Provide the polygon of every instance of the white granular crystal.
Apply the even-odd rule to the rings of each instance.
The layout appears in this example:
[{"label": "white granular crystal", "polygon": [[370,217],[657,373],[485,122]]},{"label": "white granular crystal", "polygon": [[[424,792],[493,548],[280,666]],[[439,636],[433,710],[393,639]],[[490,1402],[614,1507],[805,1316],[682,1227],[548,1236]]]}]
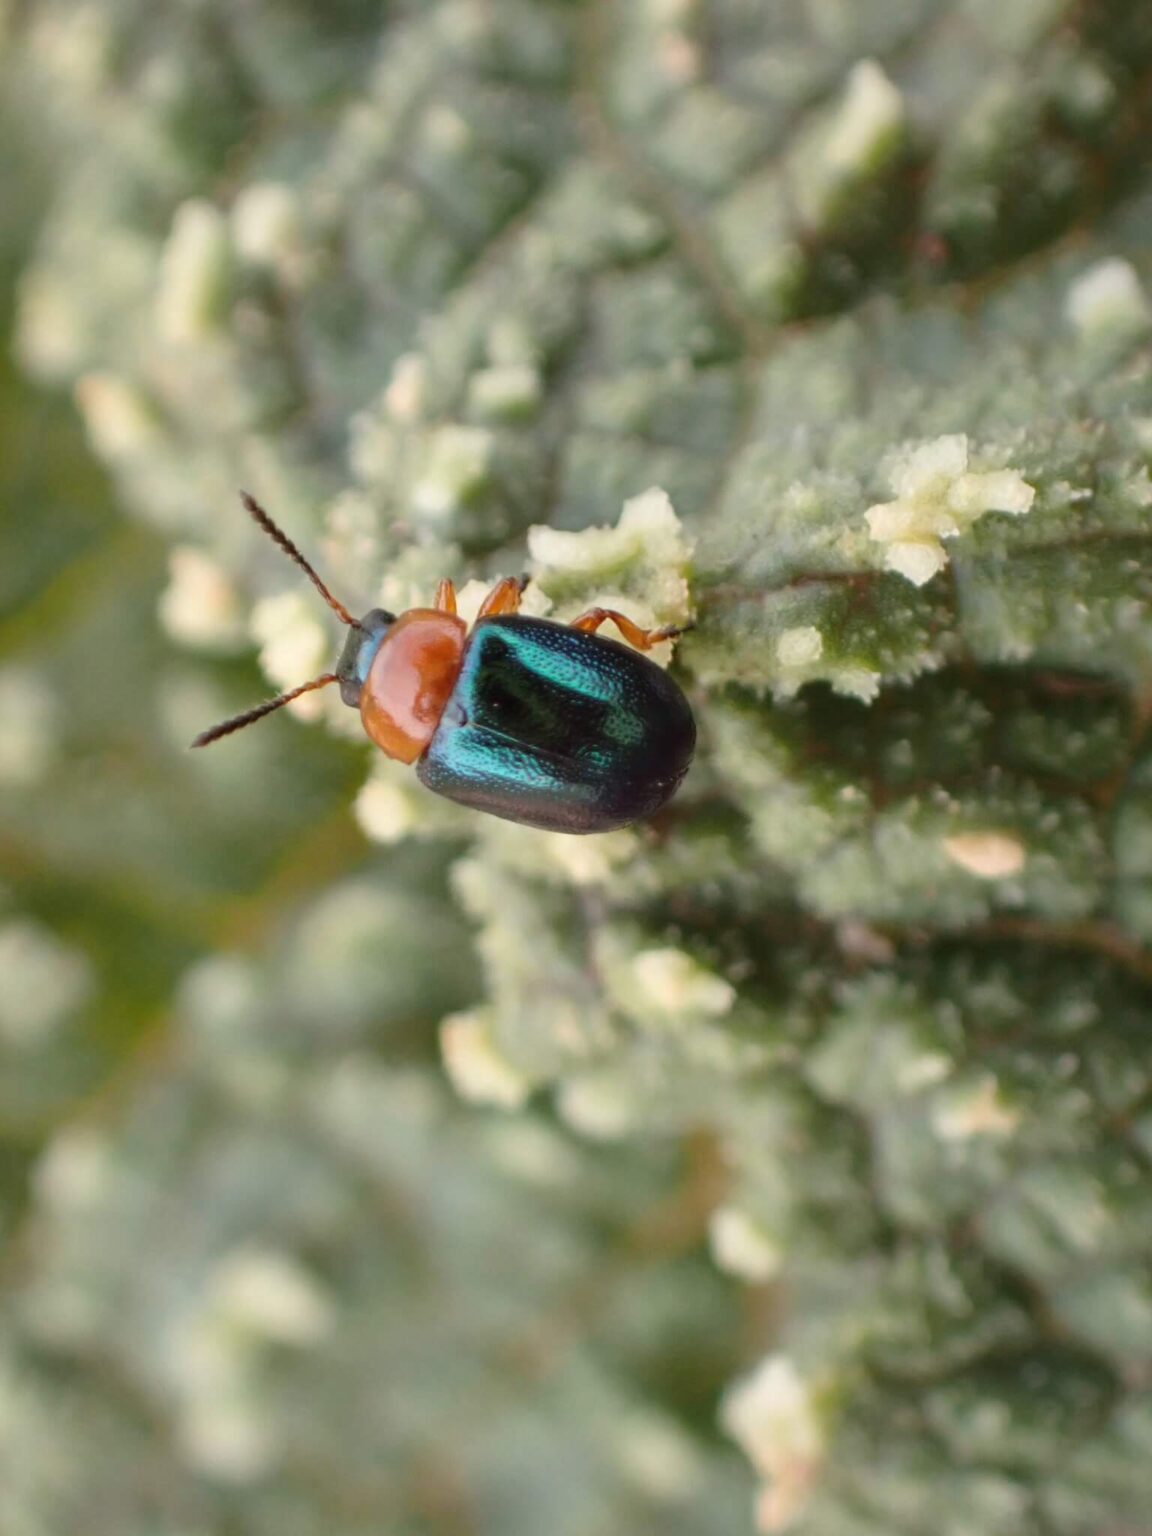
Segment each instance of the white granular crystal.
[{"label": "white granular crystal", "polygon": [[830,673],[830,680],[836,691],[846,696],[858,698],[861,702],[870,703],[880,694],[881,674],[873,670],[862,667],[843,667]]},{"label": "white granular crystal", "polygon": [[143,452],[153,445],[157,436],[156,421],[143,398],[135,387],[117,375],[107,372],[90,372],[80,378],[75,387],[75,398],[83,419],[89,441],[97,453],[111,461],[122,460]]},{"label": "white granular crystal", "polygon": [[1152,476],[1146,466],[1142,466],[1124,481],[1123,489],[1129,501],[1135,506],[1145,510],[1152,508]]},{"label": "white granular crystal", "polygon": [[666,492],[658,488],[651,489],[626,502],[616,525],[590,528],[570,533],[539,524],[530,528],[527,536],[530,555],[537,565],[593,575],[602,575],[633,562],[643,556],[656,562],[685,560],[687,552],[682,539],[681,525]]},{"label": "white granular crystal", "polygon": [[196,198],[183,203],[177,211],[161,258],[156,317],[157,333],[166,341],[180,345],[201,342],[217,330],[223,312],[223,293],[231,254],[225,217],[213,204]]},{"label": "white granular crystal", "polygon": [[96,1206],[110,1192],[113,1182],[114,1159],[107,1138],[90,1129],[78,1126],[58,1134],[48,1143],[36,1166],[35,1183],[37,1195],[49,1205],[60,1210],[77,1211]]},{"label": "white granular crystal", "polygon": [[417,422],[421,416],[426,390],[426,366],[423,358],[417,353],[401,354],[394,364],[391,378],[384,392],[383,398],[386,411],[393,420],[407,424]]},{"label": "white granular crystal", "polygon": [[[331,641],[312,598],[305,594],[285,592],[259,601],[253,610],[250,623],[251,631],[260,646],[260,662],[267,676],[281,689],[289,689],[327,670],[330,659]],[[316,718],[323,710],[323,698],[317,693],[304,696],[289,707],[304,718]]]},{"label": "white granular crystal", "polygon": [[882,171],[905,136],[905,107],[902,95],[875,60],[862,60],[849,73],[844,94],[829,117],[822,141],[813,153],[802,157],[792,172],[791,194],[803,223],[818,228],[837,216],[845,190],[869,175]]},{"label": "white granular crystal", "polygon": [[945,1096],[932,1115],[933,1128],[941,1140],[947,1142],[963,1142],[978,1136],[1006,1138],[1016,1130],[1021,1118],[1020,1112],[1005,1102],[995,1079],[989,1075],[981,1079],[974,1087],[970,1085]]},{"label": "white granular crystal", "polygon": [[825,1455],[825,1436],[810,1390],[789,1358],[779,1354],[768,1356],[754,1372],[730,1388],[722,1401],[720,1416],[723,1428],[740,1445],[764,1482],[757,1505],[757,1528],[764,1533],[783,1531],[797,1517],[806,1502]]},{"label": "white granular crystal", "polygon": [[355,801],[354,812],[360,827],[371,840],[385,844],[401,842],[420,822],[413,795],[407,788],[385,777],[372,777],[364,784]]},{"label": "white granular crystal", "polygon": [[1111,258],[1097,263],[1084,272],[1069,288],[1065,304],[1066,313],[1072,326],[1085,338],[1107,335],[1139,334],[1147,330],[1152,322],[1152,308],[1135,268],[1127,260]]},{"label": "white granular crystal", "polygon": [[587,887],[604,884],[610,880],[615,872],[638,855],[639,845],[635,834],[626,829],[618,829],[593,838],[569,836],[561,833],[539,832],[536,836],[552,862],[561,869],[573,885]]},{"label": "white granular crystal", "polygon": [[433,522],[445,519],[466,505],[490,478],[495,439],[491,433],[481,428],[453,425],[439,428],[430,435],[426,447],[423,465],[412,489],[411,502],[413,510]]},{"label": "white granular crystal", "polygon": [[211,1477],[227,1483],[242,1485],[254,1483],[268,1472],[275,1459],[276,1443],[271,1427],[257,1408],[241,1396],[205,1402],[195,1400],[177,1412],[175,1437],[180,1450],[190,1465]]},{"label": "white granular crystal", "polygon": [[643,608],[633,599],[627,609],[615,598],[616,605],[640,622],[658,621],[660,625],[684,625],[693,618],[688,582],[690,547],[667,493],[656,487],[626,502],[616,525],[590,528],[574,533],[543,526],[529,528],[527,540],[538,583],[551,592],[555,577],[577,577],[596,588],[594,600],[599,606],[611,606],[605,599],[627,583],[630,591],[643,591]]},{"label": "white granular crystal", "polygon": [[467,118],[454,108],[441,104],[430,108],[424,117],[423,130],[426,144],[443,154],[458,155],[474,143],[474,132]]},{"label": "white granular crystal", "polygon": [[160,621],[171,638],[189,647],[225,650],[238,646],[245,637],[242,609],[236,589],[221,566],[204,551],[192,546],[176,546],[169,553],[169,583],[159,600]]},{"label": "white granular crystal", "polygon": [[625,1081],[610,1072],[589,1072],[582,1077],[568,1078],[556,1096],[556,1106],[567,1123],[593,1141],[617,1141],[636,1126],[636,1099]]},{"label": "white granular crystal", "polygon": [[915,1094],[944,1080],[954,1070],[951,1058],[941,1053],[925,1052],[902,1063],[896,1070],[896,1085],[901,1093]]},{"label": "white granular crystal", "polygon": [[1025,846],[1018,838],[1002,832],[986,831],[955,834],[945,838],[943,846],[950,860],[972,874],[987,880],[999,879],[1019,874],[1025,865],[1027,855]]},{"label": "white granular crystal", "polygon": [[482,1010],[451,1015],[443,1020],[440,1029],[440,1046],[445,1067],[457,1093],[469,1101],[511,1109],[524,1103],[532,1090],[530,1081],[501,1055],[492,1039],[489,1020]]},{"label": "white granular crystal", "polygon": [[254,1334],[278,1343],[302,1346],[315,1344],[330,1333],[335,1322],[332,1304],[313,1278],[293,1258],[271,1249],[247,1247],[232,1254],[220,1264],[213,1276],[210,1305],[232,1323]]},{"label": "white granular crystal", "polygon": [[593,1140],[612,1141],[627,1135],[636,1127],[637,1107],[634,1096],[624,1081],[609,1073],[587,1075],[570,1079],[561,1086],[557,1098],[557,1108],[563,1120],[575,1130]]},{"label": "white granular crystal", "polygon": [[493,589],[493,581],[473,578],[463,584],[456,592],[457,610],[458,615],[469,627],[475,622],[482,604]]},{"label": "white granular crystal", "polygon": [[661,1012],[672,1014],[695,1014],[718,1018],[731,1010],[736,997],[735,989],[725,980],[702,966],[688,953],[672,947],[642,951],[633,959],[633,972],[646,1001]]},{"label": "white granular crystal", "polygon": [[718,1267],[727,1272],[754,1283],[766,1281],[778,1273],[782,1262],[781,1251],[759,1224],[737,1207],[719,1207],[712,1215],[709,1225],[709,1238],[712,1255]]},{"label": "white granular crystal", "polygon": [[925,583],[948,563],[943,540],[958,537],[989,511],[1020,515],[1030,510],[1036,493],[1016,471],[969,472],[969,443],[965,434],[954,434],[906,447],[889,465],[889,479],[896,499],[870,507],[865,515],[872,540],[885,545],[885,565],[919,586]]},{"label": "white granular crystal", "polygon": [[655,56],[661,73],[672,85],[683,86],[700,78],[703,62],[700,48],[693,40],[682,32],[669,31],[662,34],[657,41]]},{"label": "white granular crystal", "polygon": [[474,374],[469,383],[469,402],[476,411],[489,418],[514,418],[528,413],[538,405],[542,396],[542,381],[538,370],[531,365],[519,364],[483,369]]},{"label": "white granular crystal", "polygon": [[905,119],[905,109],[902,95],[875,60],[862,60],[855,65],[849,74],[846,92],[824,147],[825,160],[838,172],[863,171],[870,167],[878,155],[882,155],[902,131]]},{"label": "white granular crystal", "polygon": [[[864,921],[856,919],[846,919],[836,924],[835,937],[837,945],[845,956],[872,964],[888,964],[895,958],[896,948],[891,939]],[[840,790],[840,798],[849,803],[861,803],[866,798],[857,786],[847,785]]]},{"label": "white granular crystal", "polygon": [[0,1042],[15,1048],[31,1048],[46,1043],[87,1000],[95,983],[91,966],[85,955],[61,942],[46,927],[30,919],[17,918],[0,925]]},{"label": "white granular crystal", "polygon": [[493,1122],[486,1145],[494,1163],[501,1172],[534,1187],[547,1190],[572,1189],[580,1182],[581,1166],[569,1138],[563,1137],[559,1130],[522,1117],[510,1117]]},{"label": "white granular crystal", "polygon": [[291,265],[298,255],[300,220],[296,197],[291,187],[284,183],[262,182],[251,185],[240,192],[231,210],[232,228],[238,252],[251,264],[282,269]]},{"label": "white granular crystal", "polygon": [[615,1426],[612,1438],[616,1456],[625,1475],[650,1498],[669,1504],[681,1503],[698,1491],[703,1479],[702,1457],[696,1443],[682,1427],[669,1418],[655,1412],[633,1409]]},{"label": "white granular crystal", "polygon": [[776,640],[776,658],[784,668],[801,667],[817,662],[823,654],[823,638],[819,629],[813,626],[800,626],[783,631]]}]

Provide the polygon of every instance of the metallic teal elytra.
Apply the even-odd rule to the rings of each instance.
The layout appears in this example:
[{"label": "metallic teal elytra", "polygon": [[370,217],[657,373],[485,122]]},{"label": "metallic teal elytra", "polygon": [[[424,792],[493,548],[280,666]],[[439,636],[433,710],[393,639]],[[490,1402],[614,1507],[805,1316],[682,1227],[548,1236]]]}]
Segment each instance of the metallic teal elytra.
[{"label": "metallic teal elytra", "polygon": [[611,639],[538,618],[506,615],[479,620],[470,634],[455,687],[417,767],[418,778],[433,791],[472,808],[532,826],[571,833],[607,832],[652,814],[674,794],[690,764],[697,736],[692,713],[680,688],[651,660]]},{"label": "metallic teal elytra", "polygon": [[[453,583],[441,581],[433,607],[395,615],[376,608],[357,620],[334,598],[312,567],[256,501],[244,494],[244,505],[263,530],[302,567],[350,633],[336,669],[202,733],[192,745],[206,746],[318,687],[338,682],[344,703],[358,709],[367,735],[388,757],[417,765],[418,776],[430,790],[474,809],[534,827],[580,835],[616,829],[654,813],[672,797],[691,763],[697,731],[688,702],[676,683],[640,652],[681,633],[676,626],[647,630],[616,610],[591,608],[568,624],[518,614],[523,582],[505,577],[488,592],[471,631],[458,616]],[[626,645],[595,633],[609,619],[630,644]]]}]

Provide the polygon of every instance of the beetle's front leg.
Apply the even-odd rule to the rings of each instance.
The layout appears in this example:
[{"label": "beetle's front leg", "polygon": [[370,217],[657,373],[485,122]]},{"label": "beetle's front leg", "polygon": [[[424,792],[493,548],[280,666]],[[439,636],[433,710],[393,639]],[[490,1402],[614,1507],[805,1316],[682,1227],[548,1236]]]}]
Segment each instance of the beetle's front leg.
[{"label": "beetle's front leg", "polygon": [[595,633],[602,624],[610,620],[614,623],[628,642],[639,650],[646,651],[662,641],[677,637],[685,631],[681,626],[670,626],[647,630],[616,610],[596,607],[586,611],[571,622],[571,628],[588,633]]},{"label": "beetle's front leg", "polygon": [[453,616],[457,615],[457,604],[454,583],[449,579],[445,578],[439,583],[434,602],[435,609]]}]

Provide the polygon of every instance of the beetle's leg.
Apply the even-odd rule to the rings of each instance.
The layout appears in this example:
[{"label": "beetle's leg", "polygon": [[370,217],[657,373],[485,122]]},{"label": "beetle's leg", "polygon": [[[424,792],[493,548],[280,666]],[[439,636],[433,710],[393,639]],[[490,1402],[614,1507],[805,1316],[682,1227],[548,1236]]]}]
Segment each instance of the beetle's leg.
[{"label": "beetle's leg", "polygon": [[456,594],[453,582],[446,578],[439,583],[434,603],[434,609],[455,616],[457,612]]},{"label": "beetle's leg", "polygon": [[527,578],[501,578],[486,596],[477,614],[477,619],[502,614],[514,614],[519,610],[521,594],[527,583]]},{"label": "beetle's leg", "polygon": [[596,607],[582,614],[572,621],[570,627],[586,633],[595,633],[602,624],[611,620],[629,643],[638,649],[646,651],[662,641],[674,638],[683,633],[683,626],[671,626],[646,630],[618,611]]}]

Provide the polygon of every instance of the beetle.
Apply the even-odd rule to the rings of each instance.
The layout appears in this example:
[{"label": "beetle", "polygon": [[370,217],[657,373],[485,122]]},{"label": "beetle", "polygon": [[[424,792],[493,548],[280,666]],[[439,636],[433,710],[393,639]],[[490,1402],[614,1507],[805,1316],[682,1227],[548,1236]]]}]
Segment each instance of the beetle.
[{"label": "beetle", "polygon": [[[683,632],[678,626],[646,630],[617,611],[594,606],[568,624],[518,613],[524,580],[501,578],[488,593],[470,630],[458,615],[453,582],[441,580],[432,608],[414,608],[397,616],[376,608],[357,620],[331,593],[308,561],[253,497],[242,491],[242,503],[256,522],[304,572],[350,632],[335,669],[199,734],[191,746],[205,747],[318,688],[338,682],[343,703],[358,709],[368,738],[389,757],[412,765],[428,789],[470,808],[529,826],[579,835],[614,830],[651,815],[672,798],[691,762],[697,736],[693,715],[681,688],[641,651]],[[613,621],[631,646],[596,633],[608,619]]]}]

